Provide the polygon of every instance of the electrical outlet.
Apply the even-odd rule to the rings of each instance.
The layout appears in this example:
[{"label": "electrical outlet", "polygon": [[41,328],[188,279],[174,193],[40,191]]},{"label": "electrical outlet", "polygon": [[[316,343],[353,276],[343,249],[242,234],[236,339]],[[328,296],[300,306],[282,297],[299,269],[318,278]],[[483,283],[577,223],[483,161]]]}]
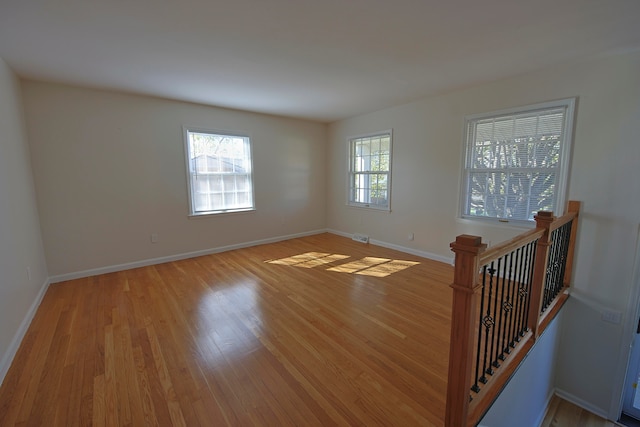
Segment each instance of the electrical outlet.
[{"label": "electrical outlet", "polygon": [[618,311],[616,311],[605,309],[602,313],[601,317],[604,322],[606,322],[614,324],[620,324],[621,322],[622,313]]},{"label": "electrical outlet", "polygon": [[409,233],[408,235],[408,239],[409,241],[413,241],[414,239],[414,233]]},{"label": "electrical outlet", "polygon": [[32,277],[31,267],[27,267],[26,270],[27,275],[27,279],[30,281]]},{"label": "electrical outlet", "polygon": [[157,243],[158,241],[158,234],[156,233],[152,233],[150,237],[151,241],[151,243]]}]

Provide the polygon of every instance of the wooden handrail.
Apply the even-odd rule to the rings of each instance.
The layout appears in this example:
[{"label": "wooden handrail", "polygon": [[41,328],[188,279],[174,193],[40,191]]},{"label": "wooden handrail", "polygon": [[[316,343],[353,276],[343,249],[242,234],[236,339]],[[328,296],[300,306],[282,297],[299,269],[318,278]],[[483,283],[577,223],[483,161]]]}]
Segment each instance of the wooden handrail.
[{"label": "wooden handrail", "polygon": [[503,256],[522,246],[539,239],[545,231],[537,228],[521,234],[513,238],[495,246],[480,255],[479,265],[484,265],[493,260]]},{"label": "wooden handrail", "polygon": [[[570,285],[580,206],[580,202],[571,201],[568,205],[566,214],[558,218],[554,217],[552,212],[541,211],[535,216],[536,228],[488,249],[479,236],[461,235],[450,246],[455,255],[454,279],[452,284],[453,298],[447,400],[445,416],[445,427],[475,426],[495,399],[541,333],[556,315],[568,297],[568,289]],[[474,387],[476,394],[470,404],[470,389],[474,359],[474,339],[482,322],[478,315],[478,293],[482,286],[479,282],[481,267],[492,264],[495,260],[510,256],[526,247],[535,248],[535,256],[528,287],[525,292],[527,300],[526,331],[513,351],[491,377],[488,383],[478,390]],[[548,259],[554,231],[572,221],[565,263],[562,286],[554,285],[553,292],[545,289]],[[494,296],[498,297],[497,282]],[[546,309],[542,310],[543,299]],[[504,277],[502,286],[504,298]],[[548,301],[555,296],[554,302]],[[489,319],[490,324],[496,319]]]},{"label": "wooden handrail", "polygon": [[551,232],[561,227],[571,221],[576,217],[577,217],[577,212],[569,212],[567,213],[561,217],[557,218],[555,218],[551,224],[550,229]]}]

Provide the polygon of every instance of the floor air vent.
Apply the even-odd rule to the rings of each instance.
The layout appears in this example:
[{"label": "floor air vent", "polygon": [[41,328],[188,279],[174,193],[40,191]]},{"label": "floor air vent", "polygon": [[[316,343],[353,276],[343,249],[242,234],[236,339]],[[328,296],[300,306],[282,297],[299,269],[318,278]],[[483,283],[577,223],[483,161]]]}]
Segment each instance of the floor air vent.
[{"label": "floor air vent", "polygon": [[368,243],[369,241],[369,236],[367,235],[361,234],[357,234],[357,233],[352,236],[352,240],[357,241],[363,243]]}]

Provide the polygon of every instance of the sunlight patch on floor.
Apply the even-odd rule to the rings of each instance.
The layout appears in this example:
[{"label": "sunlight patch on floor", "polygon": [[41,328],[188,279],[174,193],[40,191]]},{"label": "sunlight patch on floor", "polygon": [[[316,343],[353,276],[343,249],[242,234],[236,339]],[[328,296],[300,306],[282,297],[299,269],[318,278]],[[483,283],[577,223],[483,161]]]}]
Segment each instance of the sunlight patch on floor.
[{"label": "sunlight patch on floor", "polygon": [[391,274],[398,272],[415,265],[419,265],[419,262],[406,261],[402,260],[391,260],[391,261],[357,272],[356,274],[366,275],[378,277],[385,277]]},{"label": "sunlight patch on floor", "polygon": [[360,260],[354,261],[338,266],[327,269],[330,271],[342,272],[347,273],[355,273],[377,265],[391,261],[391,259],[386,258],[366,257]]},{"label": "sunlight patch on floor", "polygon": [[[361,259],[332,267],[326,269],[329,271],[352,274],[356,274],[377,277],[385,277],[408,268],[412,266],[420,264],[419,262],[373,257],[365,257]],[[280,259],[266,261],[267,263],[292,266],[307,268],[312,268],[339,261],[349,258],[351,257],[347,255],[313,252],[306,253]]]},{"label": "sunlight patch on floor", "polygon": [[310,252],[290,257],[274,260],[267,261],[268,263],[286,265],[308,268],[312,268],[348,258],[350,257],[347,255],[313,252]]}]

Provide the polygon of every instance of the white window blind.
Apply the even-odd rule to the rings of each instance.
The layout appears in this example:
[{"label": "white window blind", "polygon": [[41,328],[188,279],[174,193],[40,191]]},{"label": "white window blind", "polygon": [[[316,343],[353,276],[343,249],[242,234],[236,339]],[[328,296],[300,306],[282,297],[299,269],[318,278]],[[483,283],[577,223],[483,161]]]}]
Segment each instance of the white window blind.
[{"label": "white window blind", "polygon": [[390,210],[391,176],[391,156],[392,134],[390,130],[374,134],[356,137],[349,139],[349,168],[348,203],[353,206]]},{"label": "white window blind", "polygon": [[462,217],[522,221],[532,220],[534,215],[541,210],[549,210],[558,213],[558,209],[562,209],[568,172],[568,158],[570,151],[574,99],[535,105],[507,111],[467,117],[465,149],[465,161],[462,194]]},{"label": "white window blind", "polygon": [[251,149],[250,140],[247,136],[237,135],[230,135],[207,131],[185,130],[191,216],[215,213],[250,210],[254,208]]}]

